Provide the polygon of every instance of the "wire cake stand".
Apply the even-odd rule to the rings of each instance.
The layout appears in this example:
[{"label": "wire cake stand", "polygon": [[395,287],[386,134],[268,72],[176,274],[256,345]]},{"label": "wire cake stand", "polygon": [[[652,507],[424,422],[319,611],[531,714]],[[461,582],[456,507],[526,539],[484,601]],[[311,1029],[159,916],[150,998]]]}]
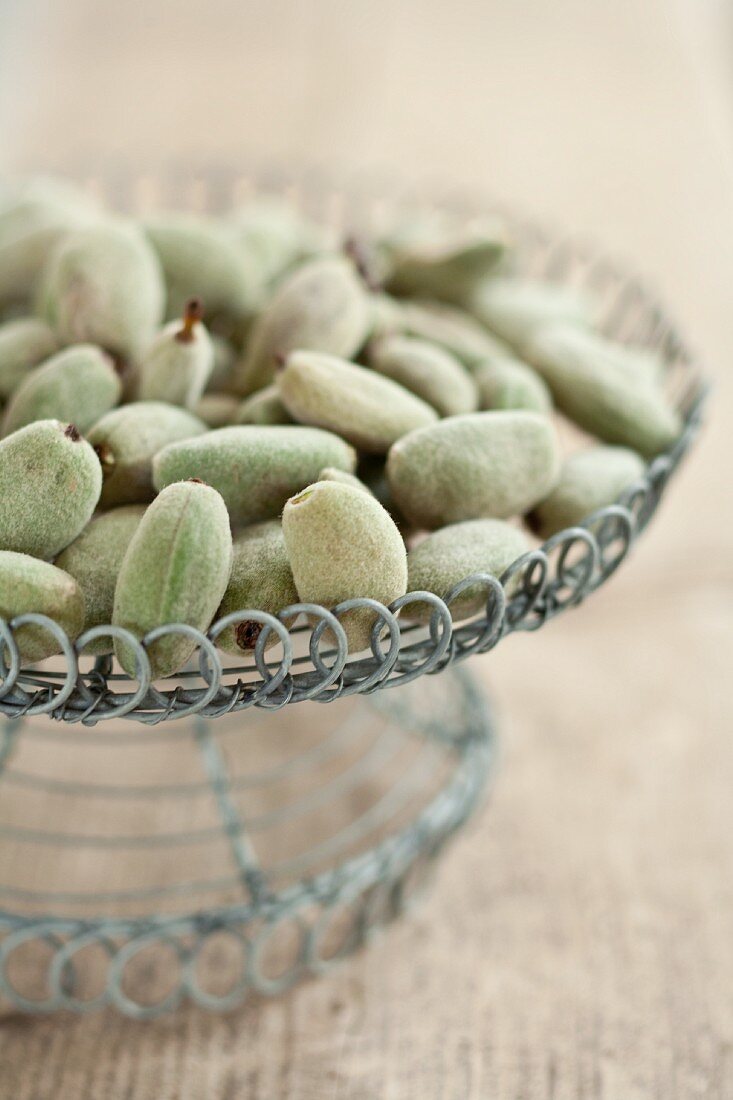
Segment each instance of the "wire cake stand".
[{"label": "wire cake stand", "polygon": [[[603,308],[603,332],[658,351],[665,359],[669,392],[685,419],[681,436],[617,502],[519,558],[499,581],[486,573],[467,577],[443,600],[425,592],[409,593],[388,607],[364,598],[330,608],[297,603],[276,616],[245,609],[218,622],[204,635],[183,624],[161,627],[140,642],[112,626],[96,627],[72,643],[56,623],[33,614],[0,624],[0,993],[8,1007],[27,1012],[86,1011],[110,1004],[132,1017],[149,1018],[173,1009],[186,998],[208,1009],[234,1009],[251,992],[274,994],[350,953],[403,910],[424,885],[443,847],[479,804],[494,762],[494,730],[486,702],[462,664],[470,655],[488,653],[509,633],[532,630],[580,603],[610,578],[645,528],[698,430],[705,389],[701,372],[664,311],[640,281],[577,239],[549,232],[502,208],[513,229],[521,273],[590,289]],[[221,171],[193,180],[189,172],[154,181],[105,176],[104,189],[115,204],[142,211],[157,204],[216,210],[259,189],[281,192],[336,228],[377,228],[398,200],[377,201],[353,188],[335,190],[316,178],[248,178]],[[152,683],[146,646],[167,632],[184,632],[196,640],[196,655],[185,671],[168,681]],[[22,668],[13,632],[29,621],[45,626],[58,640],[62,655],[37,668]],[[264,623],[253,657],[239,665],[226,664],[214,641],[222,629],[246,618]],[[94,636],[122,636],[136,652],[135,680],[84,653]],[[340,617],[358,605],[376,612],[370,654],[350,658]],[[449,608],[465,587],[485,586],[485,610],[472,620],[453,627]],[[429,626],[409,625],[409,604],[420,600],[434,607]],[[461,215],[470,220],[472,207],[463,199]]]}]

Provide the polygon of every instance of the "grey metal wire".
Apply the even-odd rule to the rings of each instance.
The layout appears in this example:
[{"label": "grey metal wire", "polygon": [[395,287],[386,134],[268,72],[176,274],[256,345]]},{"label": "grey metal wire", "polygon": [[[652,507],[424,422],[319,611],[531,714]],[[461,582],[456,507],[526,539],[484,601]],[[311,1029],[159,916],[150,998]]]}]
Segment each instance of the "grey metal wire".
[{"label": "grey metal wire", "polygon": [[[0,856],[15,849],[55,862],[68,853],[91,858],[175,859],[179,877],[119,884],[111,871],[100,878],[27,883],[0,876],[0,995],[19,1011],[89,1010],[110,1004],[136,1018],[149,1018],[176,1007],[185,997],[208,1009],[232,1009],[252,991],[275,994],[306,973],[320,973],[403,910],[447,841],[476,808],[494,759],[493,732],[485,702],[460,664],[474,654],[487,653],[512,632],[534,630],[584,600],[612,576],[654,514],[667,485],[699,431],[705,390],[701,372],[661,307],[640,282],[590,246],[505,211],[512,225],[521,272],[591,289],[603,306],[606,333],[660,351],[667,366],[668,390],[685,417],[681,436],[617,501],[516,560],[500,580],[484,573],[467,577],[442,599],[426,591],[409,593],[387,607],[368,599],[348,600],[334,608],[296,603],[275,616],[247,609],[225,617],[204,634],[180,623],[162,627],[140,640],[113,626],[98,626],[72,643],[56,623],[35,614],[0,623],[0,779],[0,796],[22,796],[30,818],[0,819]],[[189,170],[164,180],[136,181],[107,171],[104,188],[118,202],[139,208],[149,202],[201,208],[221,206],[254,189],[253,181],[209,169],[200,179]],[[315,174],[258,176],[264,189],[281,189],[311,212],[343,225],[347,216],[351,225],[372,226],[385,211],[371,181],[363,195],[352,183],[335,190]],[[136,761],[152,750],[166,752],[171,765],[164,782],[147,783],[51,774],[40,752],[25,759],[22,749],[42,749],[45,741],[91,757],[119,752]],[[232,748],[261,734],[263,747],[293,703],[325,703],[319,741],[284,752],[252,774],[239,774],[231,762]],[[206,794],[215,808],[214,824],[111,832],[99,807],[187,806]],[[152,683],[147,649],[154,640],[172,632],[188,634],[196,648],[190,666],[169,681]],[[31,622],[46,628],[57,638],[61,657],[37,669],[23,667],[15,640],[17,628]],[[248,618],[264,624],[251,659],[227,665],[215,642],[222,629]],[[125,641],[136,655],[136,678],[114,670],[111,660],[85,657],[85,646],[95,638],[110,634]],[[369,652],[350,656],[340,618],[353,608],[369,608],[376,614]],[[169,955],[167,991],[145,998],[131,977],[148,954]],[[237,958],[225,968],[231,980],[225,992],[208,986],[202,973],[209,946],[224,937]],[[468,622],[453,624],[450,609],[463,591],[478,584],[485,590],[485,609]],[[48,802],[97,808],[83,829],[55,825]],[[14,971],[19,956],[47,954],[40,990],[25,988]],[[230,853],[225,873],[187,871],[191,855],[222,846]],[[297,943],[275,974],[267,960],[280,934],[289,927]],[[196,747],[196,776],[174,776],[178,752]],[[279,830],[299,840],[303,843],[288,852],[266,842]],[[304,824],[315,813],[334,823],[312,840]],[[429,625],[410,623],[410,605],[432,606]],[[337,921],[347,928],[335,949],[326,945]],[[87,968],[100,975],[98,987],[90,994],[83,981]],[[330,714],[352,709],[333,729],[328,728]],[[240,724],[231,716],[249,711]],[[373,736],[377,718],[385,727]]]}]

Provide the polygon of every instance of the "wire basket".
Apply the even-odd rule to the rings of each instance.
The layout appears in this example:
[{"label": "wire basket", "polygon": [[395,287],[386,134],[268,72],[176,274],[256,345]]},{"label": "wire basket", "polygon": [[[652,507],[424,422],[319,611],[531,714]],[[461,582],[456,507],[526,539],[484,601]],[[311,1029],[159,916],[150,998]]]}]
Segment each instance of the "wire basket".
[{"label": "wire basket", "polygon": [[[109,1003],[136,1017],[150,1017],[175,1007],[185,996],[208,1008],[233,1008],[252,990],[272,994],[354,950],[405,906],[446,842],[476,807],[493,761],[493,733],[485,703],[459,663],[488,650],[513,631],[533,630],[583,600],[613,575],[648,522],[699,428],[704,391],[701,372],[662,309],[640,282],[578,240],[550,233],[502,208],[512,227],[521,273],[589,289],[603,306],[602,330],[614,338],[660,351],[666,361],[668,391],[685,418],[682,435],[617,502],[516,560],[500,581],[486,573],[467,577],[443,600],[427,592],[409,593],[388,607],[364,598],[330,608],[295,604],[275,616],[245,609],[214,624],[206,635],[182,624],[161,627],[139,642],[117,627],[96,627],[72,643],[56,623],[35,614],[0,623],[0,713],[6,717],[0,749],[0,995],[21,1011],[88,1010]],[[104,190],[115,203],[141,211],[163,204],[213,211],[255,191],[253,180],[223,172],[192,179],[190,172],[155,181],[106,176]],[[265,190],[278,190],[336,228],[378,229],[398,203],[327,187],[320,179],[281,180],[261,178]],[[195,656],[182,674],[152,684],[147,646],[170,632],[187,634],[197,643]],[[63,655],[37,668],[22,668],[13,632],[32,621],[55,634]],[[214,642],[223,628],[246,619],[264,624],[251,659],[228,665]],[[110,659],[85,657],[85,646],[96,636],[123,637],[136,651],[136,678],[116,672]],[[370,652],[350,658],[340,617],[362,605],[376,612]],[[471,621],[453,626],[450,607],[463,590],[478,584],[486,588],[485,610]],[[409,624],[409,604],[419,602],[434,607],[429,626]],[[311,722],[289,704],[305,703]]]}]

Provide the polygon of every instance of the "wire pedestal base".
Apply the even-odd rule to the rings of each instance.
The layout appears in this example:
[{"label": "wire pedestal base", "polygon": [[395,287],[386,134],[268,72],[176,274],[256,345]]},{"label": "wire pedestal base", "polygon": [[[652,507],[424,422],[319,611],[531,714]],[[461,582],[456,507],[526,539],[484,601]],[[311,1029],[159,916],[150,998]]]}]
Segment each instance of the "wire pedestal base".
[{"label": "wire pedestal base", "polygon": [[308,973],[319,973],[356,949],[403,910],[424,885],[444,844],[476,808],[494,759],[493,732],[485,701],[463,669],[370,697],[346,699],[326,707],[313,703],[271,714],[232,715],[214,722],[199,719],[143,730],[120,721],[95,730],[34,721],[6,723],[3,732],[0,819],[0,990],[6,1004],[23,1011],[90,1010],[110,1003],[128,1015],[146,1019],[170,1010],[187,998],[209,1009],[233,1009],[251,992],[277,994]]}]

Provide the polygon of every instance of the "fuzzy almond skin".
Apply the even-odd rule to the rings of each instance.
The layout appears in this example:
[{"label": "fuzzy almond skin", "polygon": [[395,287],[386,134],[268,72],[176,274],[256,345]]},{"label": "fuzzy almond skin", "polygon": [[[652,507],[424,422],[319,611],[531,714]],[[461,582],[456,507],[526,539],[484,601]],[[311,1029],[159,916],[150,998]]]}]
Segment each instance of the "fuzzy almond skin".
[{"label": "fuzzy almond skin", "polygon": [[523,409],[548,414],[552,408],[552,398],[547,385],[539,374],[526,364],[511,357],[487,361],[476,368],[475,377],[478,388],[481,410],[496,410]]},{"label": "fuzzy almond skin", "polygon": [[488,359],[510,354],[506,345],[492,335],[470,314],[456,307],[430,300],[411,300],[401,302],[399,331],[437,345],[453,355],[470,371],[478,364]]},{"label": "fuzzy almond skin", "polygon": [[208,332],[203,324],[197,322],[193,327],[190,340],[181,340],[181,322],[179,318],[165,326],[157,335],[142,357],[139,366],[138,397],[144,401],[160,401],[192,410],[204,392],[214,365],[214,349]]},{"label": "fuzzy almond skin", "polygon": [[284,366],[277,374],[277,386],[284,404],[295,420],[334,431],[359,449],[369,453],[384,454],[395,441],[411,431],[435,422],[438,416],[431,406],[395,382],[375,372],[330,355],[299,350],[290,354]]},{"label": "fuzzy almond skin", "polygon": [[[394,521],[375,498],[351,486],[329,481],[315,483],[287,503],[283,512],[283,531],[296,587],[301,600],[332,607],[344,600],[355,597],[368,597],[387,605],[407,591],[407,563],[405,547]],[[340,617],[352,653],[369,647],[375,614],[367,610],[352,610]]]},{"label": "fuzzy almond skin", "polygon": [[497,222],[459,231],[442,226],[422,225],[388,242],[386,249],[391,270],[387,286],[391,292],[412,297],[425,297],[460,304],[469,296],[479,282],[497,267],[505,252],[507,244],[507,235],[504,227]]},{"label": "fuzzy almond skin", "polygon": [[368,295],[351,262],[343,256],[327,256],[311,260],[299,266],[281,282],[255,322],[249,340],[246,354],[240,363],[235,374],[233,385],[242,396],[246,396],[268,384],[273,379],[279,356],[285,356],[297,348],[318,351],[348,359],[360,349],[368,334],[371,322],[371,313]]},{"label": "fuzzy almond skin", "polygon": [[549,496],[539,503],[529,515],[529,524],[541,539],[547,539],[557,532],[579,524],[592,513],[615,502],[621,493],[644,474],[645,465],[639,455],[624,447],[598,446],[570,455],[563,463],[559,481]]},{"label": "fuzzy almond skin", "polygon": [[[111,623],[117,579],[124,556],[145,512],[145,505],[128,505],[101,514],[92,520],[76,540],[60,554],[54,563],[77,581],[82,593],[85,607],[84,630]],[[85,646],[85,654],[102,655],[113,653],[113,641],[111,636],[98,638]]]},{"label": "fuzzy almond skin", "polygon": [[454,417],[408,435],[394,445],[388,456],[387,474],[391,490],[401,511],[415,526],[432,529],[468,519],[487,518],[507,518],[525,513],[548,494],[557,482],[560,464],[558,441],[551,420],[538,414],[522,411],[496,411]]},{"label": "fuzzy almond skin", "polygon": [[607,369],[618,372],[628,380],[638,385],[660,386],[664,383],[665,365],[661,356],[646,349],[621,344],[603,337],[596,332],[566,323],[559,323],[545,326],[538,332],[530,347],[539,349],[539,356],[575,365],[578,370]]},{"label": "fuzzy almond skin", "polygon": [[30,317],[23,317],[0,325],[0,400],[8,399],[30,371],[40,363],[52,356],[58,347],[55,335],[49,325],[41,319]]},{"label": "fuzzy almond skin", "polygon": [[[80,588],[72,577],[55,566],[25,554],[2,550],[0,554],[0,618],[9,621],[16,616],[31,612],[45,615],[64,629],[72,641],[81,633],[84,623],[84,602]],[[60,647],[50,632],[34,625],[25,625],[14,632],[21,658],[25,661],[36,662],[60,652]]]},{"label": "fuzzy almond skin", "polygon": [[[225,595],[217,614],[217,620],[234,611],[258,610],[276,614],[285,607],[298,602],[298,596],[290,566],[281,524],[278,519],[252,525],[239,533],[235,539],[231,574]],[[216,642],[224,652],[239,656],[252,651],[262,630],[262,624],[254,620],[244,620],[235,626],[223,630]],[[278,636],[271,633],[265,648],[270,648],[278,643]]]},{"label": "fuzzy almond skin", "polygon": [[278,517],[287,499],[314,481],[323,467],[329,464],[353,473],[356,459],[354,450],[339,437],[319,429],[305,427],[244,425],[220,429],[200,437],[167,446],[156,457],[153,464],[154,485],[159,489],[182,479],[199,477],[222,494],[234,525],[246,525]]},{"label": "fuzzy almond skin", "polygon": [[544,377],[559,408],[580,427],[607,443],[626,446],[650,458],[671,446],[679,435],[682,427],[680,416],[668,403],[663,393],[647,383],[639,383],[606,361],[567,353],[565,342],[558,346],[553,330],[540,330],[527,347],[526,356]]},{"label": "fuzzy almond skin", "polygon": [[247,256],[256,274],[258,288],[265,289],[272,284],[297,261],[310,253],[322,251],[325,243],[323,229],[308,221],[289,204],[278,198],[266,196],[252,200],[235,209],[229,216],[229,221],[240,248]]},{"label": "fuzzy almond skin", "polygon": [[153,499],[156,491],[152,479],[153,457],[168,444],[205,434],[206,424],[188,411],[162,402],[136,402],[111,411],[99,420],[88,433],[89,441],[102,457],[104,478],[100,502],[101,506],[107,508],[122,504],[147,502]]},{"label": "fuzzy almond skin", "polygon": [[100,496],[102,479],[100,463],[93,449],[74,427],[55,420],[43,420],[27,426],[0,441],[0,550],[11,550],[43,559],[52,559],[75,539],[91,518]]},{"label": "fuzzy almond skin", "polygon": [[99,219],[99,211],[89,197],[65,181],[51,178],[42,178],[29,181],[4,204],[0,214],[0,304],[20,301],[30,304],[49,253],[59,240],[70,231],[92,223]]},{"label": "fuzzy almond skin", "polygon": [[2,422],[3,436],[35,421],[55,418],[67,422],[74,423],[83,434],[102,416],[117,405],[122,393],[122,383],[111,359],[105,352],[92,345],[77,345],[60,352],[29,372],[8,403]]},{"label": "fuzzy almond skin", "polygon": [[167,292],[166,317],[173,319],[180,316],[187,300],[196,296],[203,301],[208,315],[225,317],[237,321],[247,317],[254,306],[257,282],[255,271],[244,250],[238,247],[234,234],[214,219],[194,214],[170,213],[151,219],[145,223],[145,232],[157,254],[163,270]]},{"label": "fuzzy almond skin", "polygon": [[[120,568],[115,592],[112,624],[130,630],[138,639],[159,625],[185,623],[205,632],[213,620],[228,585],[232,561],[232,541],[227,510],[221,497],[211,486],[187,480],[167,487],[147,509],[129,544]],[[153,678],[173,675],[184,665],[195,649],[195,642],[183,635],[172,634],[154,642],[148,649]],[[128,675],[135,674],[134,651],[117,640],[114,653]]]},{"label": "fuzzy almond skin", "polygon": [[101,225],[76,231],[63,238],[50,257],[42,278],[41,302],[47,318],[64,344],[89,342],[100,346],[126,361],[136,358],[149,343],[162,319],[164,304],[164,289],[161,269],[154,251],[135,226],[116,222],[108,222]]},{"label": "fuzzy almond skin", "polygon": [[204,393],[194,407],[193,414],[211,429],[216,429],[234,424],[240,403],[237,397],[224,393]]},{"label": "fuzzy almond skin", "polygon": [[[442,598],[457,584],[474,573],[486,573],[499,578],[512,563],[529,549],[528,540],[520,529],[502,520],[480,519],[449,525],[431,534],[408,552],[408,591],[429,591]],[[480,613],[487,603],[486,586],[478,584],[467,589],[454,600],[450,608],[453,621],[457,622]],[[423,622],[430,620],[432,610],[429,604],[417,604],[405,607],[405,613],[412,619]]]},{"label": "fuzzy almond skin", "polygon": [[293,419],[283,403],[277,386],[273,383],[244,399],[239,406],[236,416],[236,423],[243,424],[249,424],[272,425],[293,423]]},{"label": "fuzzy almond skin", "polygon": [[478,407],[478,395],[475,382],[456,358],[440,347],[417,338],[393,335],[374,342],[370,347],[369,362],[375,370],[396,382],[426,402],[444,417],[476,411]]},{"label": "fuzzy almond skin", "polygon": [[584,328],[593,324],[593,305],[580,291],[556,284],[512,278],[486,279],[476,290],[468,307],[478,320],[499,337],[521,351],[532,336],[540,327],[556,322],[567,322]]}]

